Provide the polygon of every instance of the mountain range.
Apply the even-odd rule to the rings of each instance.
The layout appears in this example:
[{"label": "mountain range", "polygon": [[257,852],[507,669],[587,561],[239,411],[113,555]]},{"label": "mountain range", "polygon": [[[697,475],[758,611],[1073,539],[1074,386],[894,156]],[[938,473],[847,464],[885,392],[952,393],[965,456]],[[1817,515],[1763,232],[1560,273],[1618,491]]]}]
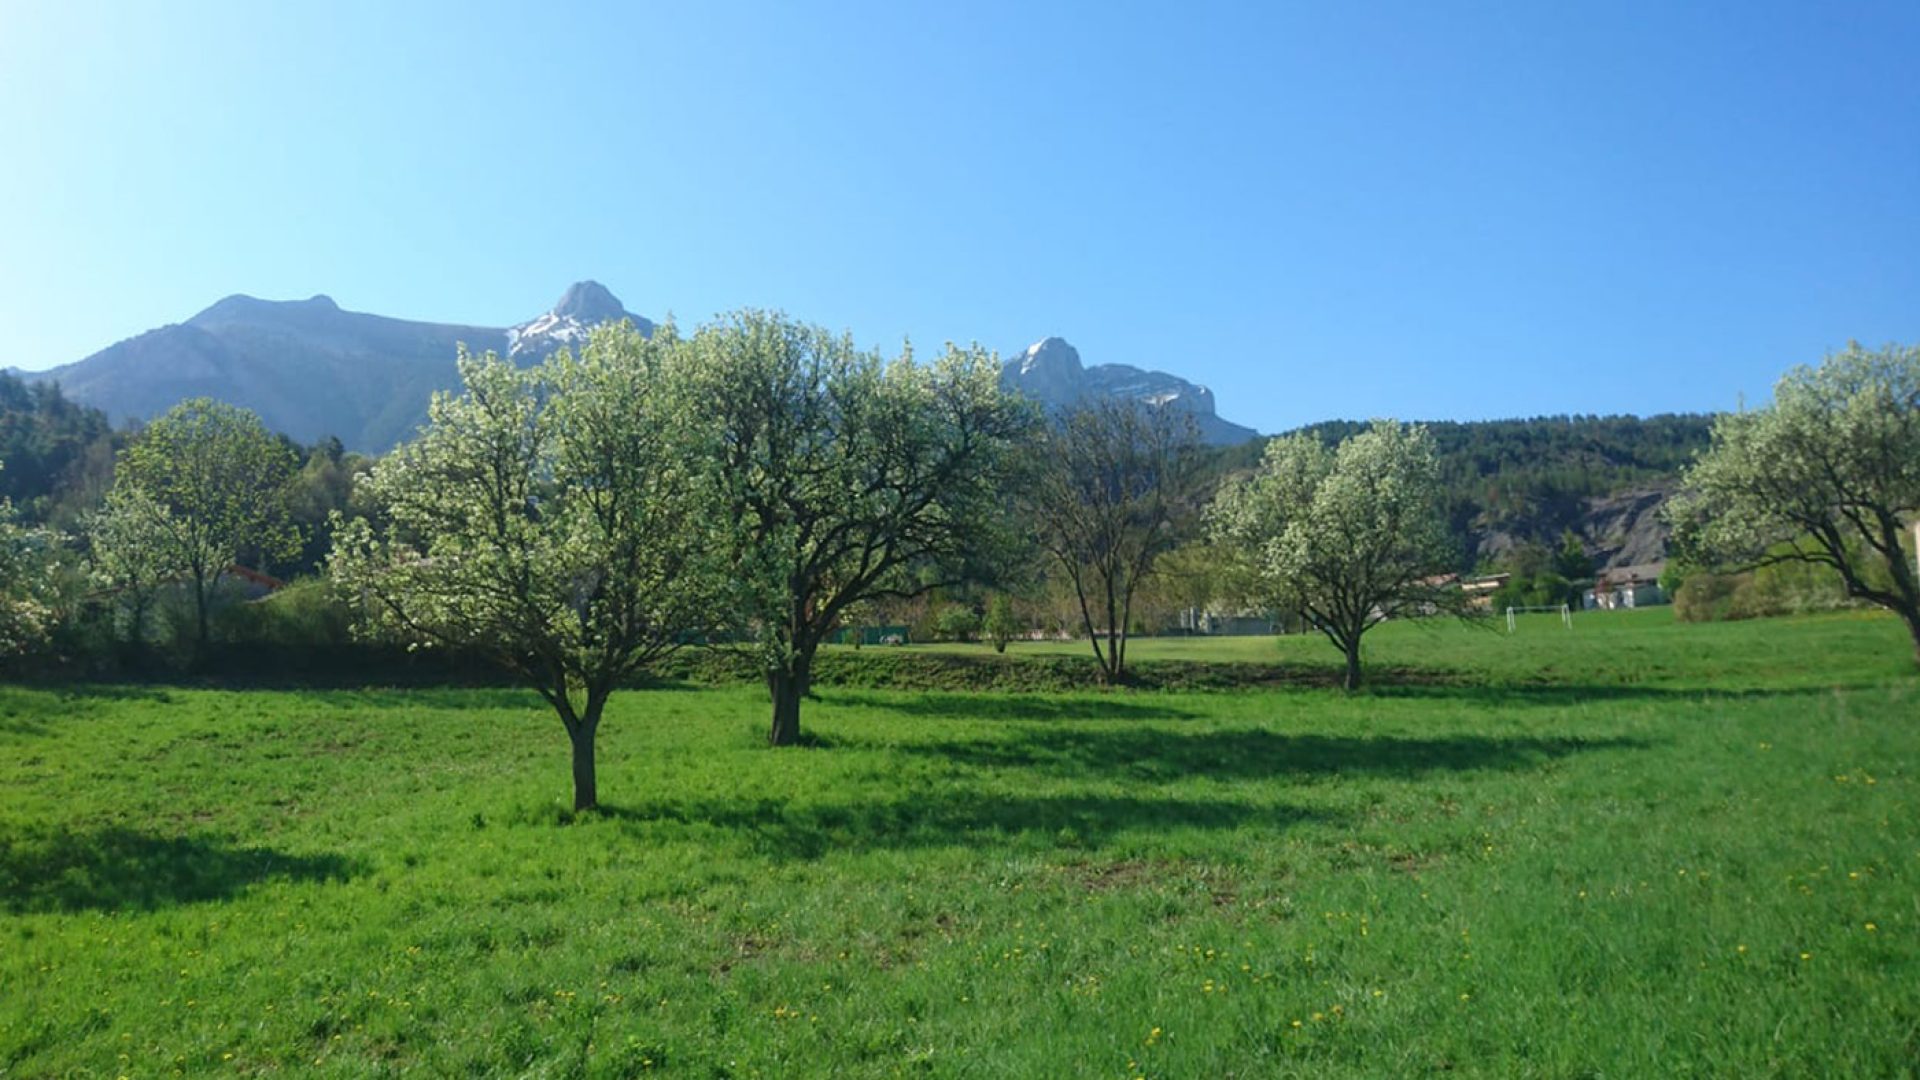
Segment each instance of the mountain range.
[{"label": "mountain range", "polygon": [[[647,334],[654,323],[629,311],[604,285],[587,280],[574,284],[546,314],[505,328],[414,321],[343,310],[325,295],[292,301],[272,301],[234,294],[180,323],[162,327],[114,344],[79,361],[43,371],[18,373],[28,380],[57,382],[67,397],[105,411],[115,423],[153,417],[188,397],[207,396],[252,409],[270,427],[306,444],[335,435],[350,449],[378,454],[409,438],[425,420],[431,393],[458,386],[455,358],[460,344],[474,352],[493,351],[523,364],[535,363],[563,346],[578,345],[594,325],[626,318]],[[1004,363],[1003,384],[1056,409],[1091,396],[1119,396],[1192,413],[1204,440],[1219,445],[1256,438],[1256,431],[1217,417],[1212,391],[1170,374],[1114,364],[1084,366],[1076,350],[1061,338],[1047,337]]]}]

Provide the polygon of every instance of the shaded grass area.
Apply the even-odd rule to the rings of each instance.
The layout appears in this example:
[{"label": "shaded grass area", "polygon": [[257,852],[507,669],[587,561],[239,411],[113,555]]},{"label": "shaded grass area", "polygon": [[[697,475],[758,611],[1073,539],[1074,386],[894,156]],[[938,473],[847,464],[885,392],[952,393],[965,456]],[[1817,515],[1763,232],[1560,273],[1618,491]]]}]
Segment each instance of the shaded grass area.
[{"label": "shaded grass area", "polygon": [[150,909],[173,904],[229,899],[261,881],[343,881],[352,875],[352,862],[334,855],[294,856],[264,848],[244,847],[205,836],[156,835],[123,825],[84,831],[28,829],[0,836],[0,906],[11,912]]},{"label": "shaded grass area", "polygon": [[[530,693],[500,689],[226,691],[169,687],[0,689],[0,1028],[0,1072],[10,1076],[191,1074],[671,1076],[1402,1076],[1909,1075],[1920,1045],[1920,683],[1904,669],[1897,625],[1850,617],[1677,627],[1653,616],[1530,636],[1387,628],[1376,645],[1382,665],[1480,675],[1384,684],[1355,697],[1318,689],[968,693],[825,685],[806,713],[815,745],[781,752],[763,748],[764,696],[751,686],[661,688],[616,696],[602,732],[601,811],[566,810],[567,756],[559,724]],[[1293,648],[1268,641],[1213,643],[1213,662],[1240,663],[1256,649]]]}]

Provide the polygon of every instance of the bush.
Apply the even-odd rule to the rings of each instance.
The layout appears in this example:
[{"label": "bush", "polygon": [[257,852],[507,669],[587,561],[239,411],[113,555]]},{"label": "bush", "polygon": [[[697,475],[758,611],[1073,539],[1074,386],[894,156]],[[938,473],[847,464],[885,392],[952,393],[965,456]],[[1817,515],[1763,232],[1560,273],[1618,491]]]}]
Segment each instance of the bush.
[{"label": "bush", "polygon": [[1690,573],[1673,595],[1676,619],[1692,622],[1733,620],[1834,610],[1859,604],[1846,595],[1844,584],[1833,569],[1806,563],[1783,563],[1735,574]]},{"label": "bush", "polygon": [[971,641],[980,628],[980,618],[969,608],[962,605],[951,605],[941,610],[937,617],[935,627],[940,637],[954,641]]},{"label": "bush", "polygon": [[1735,599],[1747,614],[1755,617],[1832,610],[1848,606],[1852,603],[1846,594],[1844,583],[1837,573],[1829,568],[1805,563],[1790,563],[1763,567],[1753,572],[1745,588]]},{"label": "bush", "polygon": [[68,591],[64,586],[71,577],[63,565],[62,537],[52,531],[16,525],[11,504],[0,500],[0,657],[38,653],[47,649],[67,607]]},{"label": "bush", "polygon": [[352,644],[353,614],[327,582],[319,579],[307,579],[293,584],[269,596],[250,602],[233,604],[221,610],[217,638],[229,643],[336,648]]},{"label": "bush", "polygon": [[1491,604],[1496,613],[1510,607],[1557,607],[1563,604],[1578,605],[1581,601],[1580,588],[1561,575],[1551,571],[1544,571],[1528,577],[1516,574],[1492,594]]},{"label": "bush", "polygon": [[1724,575],[1701,572],[1695,572],[1686,577],[1679,588],[1673,594],[1673,605],[1676,619],[1685,622],[1718,621],[1745,616],[1736,614],[1735,595],[1747,575]]}]

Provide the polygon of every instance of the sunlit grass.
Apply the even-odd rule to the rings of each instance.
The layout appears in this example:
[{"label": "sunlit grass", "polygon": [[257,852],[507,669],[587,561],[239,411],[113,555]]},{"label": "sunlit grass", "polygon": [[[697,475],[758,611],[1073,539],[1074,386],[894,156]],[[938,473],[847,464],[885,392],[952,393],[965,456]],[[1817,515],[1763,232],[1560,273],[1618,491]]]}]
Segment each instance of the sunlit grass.
[{"label": "sunlit grass", "polygon": [[[0,1073],[12,1076],[205,1073],[882,1076],[1900,1075],[1920,1059],[1920,692],[1895,622],[1859,615],[1709,627],[1643,614],[1523,624],[1521,634],[1389,626],[1369,640],[1380,683],[1355,698],[1315,687],[1208,693],[960,694],[824,688],[805,714],[818,746],[763,749],[764,696],[751,687],[633,692],[616,697],[603,730],[602,814],[567,815],[565,737],[534,696],[513,691],[229,692],[169,689],[0,690]],[[1306,639],[1139,642],[1137,657],[1333,666],[1332,648]]]}]

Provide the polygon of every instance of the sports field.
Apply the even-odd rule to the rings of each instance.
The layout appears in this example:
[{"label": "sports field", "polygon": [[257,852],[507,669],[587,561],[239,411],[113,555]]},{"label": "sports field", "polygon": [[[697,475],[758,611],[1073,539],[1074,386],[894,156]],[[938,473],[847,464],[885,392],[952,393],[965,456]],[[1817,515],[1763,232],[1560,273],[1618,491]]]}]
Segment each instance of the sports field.
[{"label": "sports field", "polygon": [[[753,686],[659,688],[616,695],[601,735],[600,813],[572,816],[561,726],[531,693],[509,690],[234,691],[145,687],[0,688],[0,1076],[318,1075],[1208,1077],[1473,1075],[1563,1077],[1911,1075],[1920,1059],[1920,688],[1900,624],[1875,614],[1681,626],[1659,611],[1523,620],[1519,632],[1389,625],[1369,638],[1370,688],[1352,696],[1310,684],[1208,692],[971,693],[822,687],[804,715],[812,746],[767,750],[765,692]],[[1339,657],[1321,640],[1140,641],[1140,661],[1234,661],[1331,671]],[[1010,662],[1084,645],[1014,645]]]}]

